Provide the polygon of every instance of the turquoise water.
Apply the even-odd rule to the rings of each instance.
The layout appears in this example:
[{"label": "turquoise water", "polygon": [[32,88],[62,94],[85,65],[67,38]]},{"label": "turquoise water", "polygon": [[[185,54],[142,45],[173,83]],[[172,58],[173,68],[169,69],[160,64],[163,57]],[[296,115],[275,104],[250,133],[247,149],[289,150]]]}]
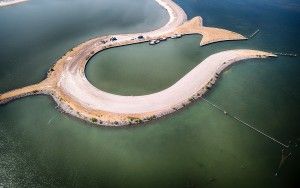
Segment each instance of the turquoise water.
[{"label": "turquoise water", "polygon": [[[273,176],[280,161],[281,148],[225,116],[201,100],[180,112],[138,128],[123,128],[117,129],[92,127],[88,124],[58,112],[52,100],[45,96],[37,96],[22,99],[0,107],[0,185],[7,187],[298,187],[299,161],[298,149],[282,168],[278,177]],[[249,48],[271,51],[283,51],[299,53],[299,3],[295,1],[252,1],[180,0],[176,1],[185,9],[190,17],[202,15],[207,25],[227,28],[248,35],[258,28],[262,31],[253,40],[238,42],[228,42],[199,47],[199,36],[188,36],[178,40],[170,40],[153,47],[146,44],[141,44],[108,50],[98,54],[89,62],[86,72],[89,80],[97,87],[110,92],[126,95],[137,95],[155,92],[167,87],[175,82],[209,55],[226,49]],[[33,1],[0,10],[0,88],[1,92],[41,80],[50,66],[67,51],[77,44],[96,35],[142,31],[146,31],[164,24],[168,19],[160,19],[166,15],[154,2],[149,0],[85,1]],[[281,57],[277,59],[259,60],[249,60],[234,66],[225,72],[212,90],[207,94],[207,98],[242,118],[286,143],[291,139],[299,139],[299,111],[300,97],[299,58]]]}]

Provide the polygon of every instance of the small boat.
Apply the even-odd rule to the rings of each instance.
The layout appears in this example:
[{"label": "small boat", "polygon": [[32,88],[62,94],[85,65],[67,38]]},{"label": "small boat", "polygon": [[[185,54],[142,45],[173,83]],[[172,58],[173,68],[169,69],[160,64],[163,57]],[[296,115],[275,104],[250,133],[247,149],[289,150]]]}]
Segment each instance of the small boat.
[{"label": "small boat", "polygon": [[171,36],[171,39],[181,38],[183,36],[180,34],[175,34]]},{"label": "small boat", "polygon": [[152,45],[154,45],[160,43],[160,40],[156,39],[158,40],[151,40],[149,44]]},{"label": "small boat", "polygon": [[155,40],[151,40],[149,44],[151,45],[155,45],[155,43],[156,45]]}]

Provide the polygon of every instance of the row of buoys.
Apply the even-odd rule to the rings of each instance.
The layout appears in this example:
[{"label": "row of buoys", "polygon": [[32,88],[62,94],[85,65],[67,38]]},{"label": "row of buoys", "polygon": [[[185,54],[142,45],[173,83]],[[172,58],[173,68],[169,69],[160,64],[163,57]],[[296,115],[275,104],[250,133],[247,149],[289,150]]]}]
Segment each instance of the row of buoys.
[{"label": "row of buoys", "polygon": [[[244,125],[255,131],[264,136],[270,139],[276,143],[282,146],[283,146],[281,158],[281,160],[277,169],[275,173],[275,176],[278,176],[280,171],[286,160],[290,157],[291,157],[292,153],[291,149],[293,149],[289,146],[294,145],[295,148],[299,146],[298,145],[297,143],[293,144],[289,140],[289,145],[284,144],[276,139],[265,133],[256,128],[242,120],[237,117],[230,114],[226,111],[217,105],[209,101],[203,97],[201,97],[203,100],[218,110],[222,112],[226,115],[234,119]],[[299,140],[300,142],[300,139]]]},{"label": "row of buoys", "polygon": [[257,29],[254,33],[249,36],[249,38],[253,38],[256,34],[259,34],[257,33],[261,30]]},{"label": "row of buoys", "polygon": [[239,118],[235,116],[230,114],[226,111],[217,105],[209,101],[203,97],[200,98],[202,99],[209,104],[215,108],[222,112],[226,115],[234,119],[244,125],[260,134],[268,138],[273,141],[273,142],[278,144],[284,147],[284,148],[288,148],[288,145],[286,145],[274,138],[260,130],[249,124]]},{"label": "row of buoys", "polygon": [[298,55],[297,54],[285,53],[274,53],[275,55],[286,56],[297,57]]}]

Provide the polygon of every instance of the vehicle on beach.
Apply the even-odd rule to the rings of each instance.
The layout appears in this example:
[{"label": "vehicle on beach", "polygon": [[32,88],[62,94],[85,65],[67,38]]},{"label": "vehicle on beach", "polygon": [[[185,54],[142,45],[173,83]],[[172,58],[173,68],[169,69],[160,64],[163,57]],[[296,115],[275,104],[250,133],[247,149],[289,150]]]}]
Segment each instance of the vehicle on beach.
[{"label": "vehicle on beach", "polygon": [[116,37],[112,37],[111,36],[110,41],[117,41],[117,38]]}]

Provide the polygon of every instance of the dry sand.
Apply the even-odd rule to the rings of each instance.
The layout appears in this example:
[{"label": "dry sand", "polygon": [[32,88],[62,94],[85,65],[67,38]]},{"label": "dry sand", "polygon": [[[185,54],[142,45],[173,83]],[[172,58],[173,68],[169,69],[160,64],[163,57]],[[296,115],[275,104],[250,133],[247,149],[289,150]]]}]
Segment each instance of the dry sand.
[{"label": "dry sand", "polygon": [[[141,96],[121,96],[112,94],[99,90],[89,83],[85,75],[85,67],[89,59],[97,52],[110,48],[145,42],[158,39],[164,37],[168,38],[177,35],[200,34],[204,36],[201,45],[228,40],[242,40],[246,38],[241,35],[227,30],[216,28],[204,27],[202,21],[202,17],[197,17],[187,22],[187,17],[183,10],[171,0],[155,0],[168,11],[170,18],[167,24],[161,28],[150,32],[99,37],[88,41],[74,48],[64,56],[49,70],[47,79],[38,84],[11,91],[0,95],[0,105],[20,97],[37,94],[44,94],[51,95],[61,108],[65,112],[79,118],[96,124],[110,126],[119,126],[131,124],[136,124],[148,121],[176,111],[197,98],[203,95],[207,90],[216,80],[219,73],[234,62],[251,58],[263,58],[275,55],[265,52],[250,50],[234,50],[221,52],[210,56],[201,63],[172,86],[157,93]],[[117,41],[109,41],[113,37],[117,37]],[[137,39],[141,34],[145,39]]]}]

